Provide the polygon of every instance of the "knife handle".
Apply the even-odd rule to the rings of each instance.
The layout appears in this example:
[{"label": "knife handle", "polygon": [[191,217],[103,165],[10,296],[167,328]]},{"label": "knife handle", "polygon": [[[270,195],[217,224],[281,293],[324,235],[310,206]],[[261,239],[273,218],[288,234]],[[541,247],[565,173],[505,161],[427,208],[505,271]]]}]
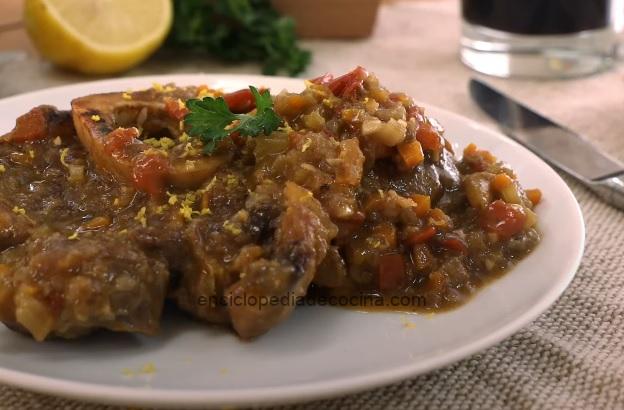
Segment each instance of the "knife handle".
[{"label": "knife handle", "polygon": [[598,181],[594,181],[587,183],[588,187],[604,200],[613,206],[622,210],[624,210],[624,175],[611,177]]}]

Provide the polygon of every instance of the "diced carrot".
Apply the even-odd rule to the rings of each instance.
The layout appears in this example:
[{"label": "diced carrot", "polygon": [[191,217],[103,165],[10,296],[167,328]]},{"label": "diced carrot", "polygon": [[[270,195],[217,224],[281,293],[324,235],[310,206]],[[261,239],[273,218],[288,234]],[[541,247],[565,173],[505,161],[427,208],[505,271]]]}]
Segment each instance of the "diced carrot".
[{"label": "diced carrot", "polygon": [[431,124],[425,123],[421,123],[416,133],[416,138],[421,144],[423,149],[438,152],[442,149],[443,145],[442,139],[439,133],[435,130]]},{"label": "diced carrot", "polygon": [[292,95],[287,100],[290,107],[293,111],[301,111],[307,106],[308,102],[308,100],[304,97],[300,95]]},{"label": "diced carrot", "polygon": [[405,261],[402,255],[397,253],[393,253],[380,256],[379,262],[378,281],[380,290],[387,291],[396,290],[404,284],[406,279],[405,272]]},{"label": "diced carrot", "polygon": [[411,199],[417,204],[415,212],[418,217],[422,217],[427,216],[431,209],[431,199],[429,195],[412,194]]},{"label": "diced carrot", "polygon": [[424,159],[424,154],[420,142],[414,140],[414,141],[398,144],[397,149],[402,159],[405,166],[409,169],[411,169],[420,164]]},{"label": "diced carrot", "polygon": [[542,197],[542,193],[541,190],[537,189],[528,189],[525,191],[528,198],[533,204],[534,206],[541,202]]},{"label": "diced carrot", "polygon": [[471,143],[467,146],[466,146],[463,152],[464,156],[468,156],[473,155],[477,152],[478,148],[477,147],[474,143]]},{"label": "diced carrot", "polygon": [[484,150],[479,150],[475,144],[469,144],[464,150],[464,159],[470,167],[474,172],[482,171],[486,170],[488,166],[494,164],[497,160],[495,156],[488,151]]},{"label": "diced carrot", "polygon": [[520,206],[509,204],[501,200],[496,200],[483,210],[480,219],[480,223],[483,228],[489,232],[497,234],[504,239],[509,238],[523,230],[527,216]]},{"label": "diced carrot", "polygon": [[496,175],[495,175],[491,182],[491,187],[495,190],[500,192],[511,185],[513,183],[512,179],[506,174],[504,173],[500,173]]},{"label": "diced carrot", "polygon": [[437,233],[437,229],[433,226],[428,226],[422,230],[411,234],[406,238],[406,243],[413,246],[414,245],[427,242],[429,240]]},{"label": "diced carrot", "polygon": [[478,152],[479,154],[483,159],[485,161],[490,164],[494,164],[497,160],[497,159],[491,152],[484,150],[482,150]]}]

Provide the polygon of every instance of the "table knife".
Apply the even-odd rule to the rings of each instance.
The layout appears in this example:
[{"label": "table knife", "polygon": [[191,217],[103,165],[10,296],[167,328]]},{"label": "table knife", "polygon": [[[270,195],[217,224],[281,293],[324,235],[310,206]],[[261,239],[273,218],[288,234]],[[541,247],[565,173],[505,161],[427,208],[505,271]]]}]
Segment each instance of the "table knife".
[{"label": "table knife", "polygon": [[552,166],[565,172],[578,180],[611,205],[624,210],[624,164],[597,149],[589,140],[569,129],[551,120],[477,79],[471,79],[469,86],[471,96],[481,109],[497,122],[503,133],[525,146]]}]

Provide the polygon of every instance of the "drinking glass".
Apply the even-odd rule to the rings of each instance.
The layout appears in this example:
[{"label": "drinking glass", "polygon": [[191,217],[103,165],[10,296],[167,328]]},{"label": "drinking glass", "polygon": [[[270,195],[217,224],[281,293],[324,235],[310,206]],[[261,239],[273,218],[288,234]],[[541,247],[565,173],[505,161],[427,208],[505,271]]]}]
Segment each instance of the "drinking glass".
[{"label": "drinking glass", "polygon": [[591,74],[606,69],[612,65],[617,54],[618,40],[617,32],[621,29],[624,12],[624,0],[462,0],[462,21],[461,59],[468,66],[481,73],[502,77],[562,78]]}]

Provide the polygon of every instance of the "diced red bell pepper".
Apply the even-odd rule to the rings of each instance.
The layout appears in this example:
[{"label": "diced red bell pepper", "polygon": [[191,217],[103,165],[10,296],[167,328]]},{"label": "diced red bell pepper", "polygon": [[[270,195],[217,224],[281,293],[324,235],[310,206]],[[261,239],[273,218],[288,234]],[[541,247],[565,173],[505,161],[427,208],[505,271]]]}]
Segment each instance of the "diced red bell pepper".
[{"label": "diced red bell pepper", "polygon": [[164,191],[168,173],[168,162],[166,158],[160,155],[145,155],[137,158],[133,168],[133,180],[137,189],[147,193],[151,196],[158,196],[162,195]]},{"label": "diced red bell pepper", "polygon": [[138,141],[139,131],[135,128],[117,128],[111,132],[105,137],[104,146],[105,152],[115,157],[122,157],[126,155],[125,151],[128,146]]},{"label": "diced red bell pepper", "polygon": [[334,95],[344,98],[353,98],[358,89],[362,86],[363,82],[368,76],[368,72],[359,65],[357,68],[350,72],[332,80],[328,83],[328,87]]},{"label": "diced red bell pepper", "polygon": [[480,218],[480,223],[483,228],[489,232],[497,234],[504,239],[509,238],[522,231],[527,217],[521,208],[511,205],[501,200],[497,200],[489,204],[482,212]]},{"label": "diced red bell pepper", "polygon": [[334,78],[335,77],[331,74],[327,73],[323,75],[310,80],[311,83],[322,85],[326,85],[330,83]]},{"label": "diced red bell pepper", "polygon": [[256,106],[254,97],[250,89],[242,89],[240,90],[226,94],[223,97],[231,112],[238,114],[242,114],[247,113],[253,110]]},{"label": "diced red bell pepper", "polygon": [[402,286],[406,282],[405,267],[405,261],[402,255],[397,253],[393,253],[380,256],[379,263],[379,274],[378,279],[379,289],[382,291],[388,291],[395,290]]},{"label": "diced red bell pepper", "polygon": [[229,136],[230,138],[234,143],[239,148],[244,146],[246,142],[246,138],[242,136],[241,136],[240,132],[236,131],[232,132]]},{"label": "diced red bell pepper", "polygon": [[170,117],[178,121],[183,120],[185,116],[189,113],[189,111],[184,102],[178,99],[168,98],[165,101],[165,110]]}]

